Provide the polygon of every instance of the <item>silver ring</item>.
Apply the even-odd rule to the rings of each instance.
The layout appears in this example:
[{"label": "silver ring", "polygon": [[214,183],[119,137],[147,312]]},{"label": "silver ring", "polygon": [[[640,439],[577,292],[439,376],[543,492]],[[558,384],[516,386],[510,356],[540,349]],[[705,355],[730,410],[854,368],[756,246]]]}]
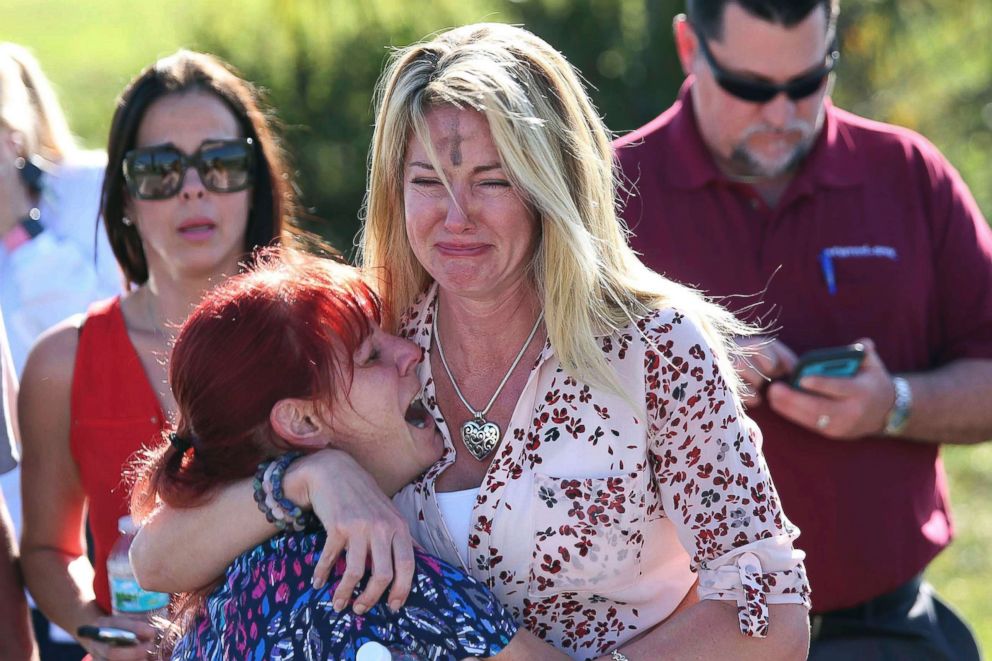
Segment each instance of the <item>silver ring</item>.
[{"label": "silver ring", "polygon": [[825,429],[829,426],[830,422],[830,416],[825,414],[821,414],[816,421],[816,427],[821,431]]}]

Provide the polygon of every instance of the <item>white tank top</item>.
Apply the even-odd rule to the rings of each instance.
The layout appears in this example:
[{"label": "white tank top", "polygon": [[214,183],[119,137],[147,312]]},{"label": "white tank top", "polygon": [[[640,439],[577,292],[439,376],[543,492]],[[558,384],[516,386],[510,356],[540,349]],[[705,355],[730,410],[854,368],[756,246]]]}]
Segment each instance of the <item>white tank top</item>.
[{"label": "white tank top", "polygon": [[479,488],[473,488],[464,490],[442,493],[437,491],[436,496],[441,515],[464,564],[468,567],[468,542],[471,526],[472,511],[479,492]]}]

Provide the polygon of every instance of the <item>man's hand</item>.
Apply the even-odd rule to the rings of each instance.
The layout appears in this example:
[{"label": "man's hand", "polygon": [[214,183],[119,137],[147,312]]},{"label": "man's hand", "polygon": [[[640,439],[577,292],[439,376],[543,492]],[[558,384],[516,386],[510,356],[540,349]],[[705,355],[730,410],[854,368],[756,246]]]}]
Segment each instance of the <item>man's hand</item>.
[{"label": "man's hand", "polygon": [[798,362],[796,354],[782,342],[768,337],[751,337],[739,339],[737,344],[744,349],[743,356],[735,357],[734,366],[747,387],[743,399],[745,406],[750,407],[757,405],[762,401],[762,392],[771,380],[789,376]]},{"label": "man's hand", "polygon": [[883,430],[887,416],[895,401],[895,391],[891,376],[878,355],[871,339],[859,339],[865,348],[865,359],[858,374],[851,378],[807,376],[800,383],[802,390],[794,389],[785,383],[775,383],[770,386],[767,394],[770,407],[788,420],[831,438],[849,440],[878,434]]}]

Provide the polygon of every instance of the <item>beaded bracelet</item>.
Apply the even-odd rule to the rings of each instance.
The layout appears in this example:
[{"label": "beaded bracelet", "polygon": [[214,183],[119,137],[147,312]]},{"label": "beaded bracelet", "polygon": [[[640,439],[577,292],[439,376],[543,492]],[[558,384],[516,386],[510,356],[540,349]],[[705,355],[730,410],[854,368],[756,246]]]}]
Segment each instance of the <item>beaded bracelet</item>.
[{"label": "beaded bracelet", "polygon": [[253,481],[254,497],[259,510],[264,513],[268,522],[273,523],[281,532],[288,529],[297,532],[305,530],[315,522],[314,516],[308,512],[304,512],[300,507],[284,496],[282,482],[285,471],[292,462],[303,454],[299,452],[289,452],[273,460],[260,462]]}]

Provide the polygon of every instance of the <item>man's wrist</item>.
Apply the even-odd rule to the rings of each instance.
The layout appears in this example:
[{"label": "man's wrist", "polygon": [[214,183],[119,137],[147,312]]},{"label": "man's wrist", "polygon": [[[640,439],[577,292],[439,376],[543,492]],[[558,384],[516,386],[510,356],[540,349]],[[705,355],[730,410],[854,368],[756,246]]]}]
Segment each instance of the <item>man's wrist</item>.
[{"label": "man's wrist", "polygon": [[895,391],[895,400],[886,417],[882,433],[887,436],[898,436],[902,434],[910,416],[912,405],[912,391],[907,379],[896,375],[892,380]]}]

